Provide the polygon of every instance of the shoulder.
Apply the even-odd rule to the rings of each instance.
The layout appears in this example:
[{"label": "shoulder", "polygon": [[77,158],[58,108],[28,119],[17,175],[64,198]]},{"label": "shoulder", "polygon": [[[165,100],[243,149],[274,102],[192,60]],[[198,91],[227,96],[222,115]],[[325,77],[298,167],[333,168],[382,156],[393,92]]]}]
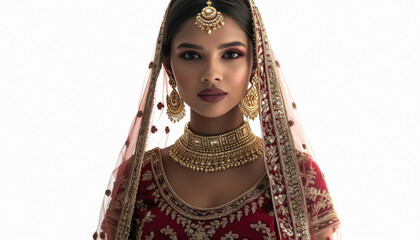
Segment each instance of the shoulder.
[{"label": "shoulder", "polygon": [[297,158],[299,164],[302,164],[313,161],[312,157],[309,154],[296,150],[296,154]]},{"label": "shoulder", "polygon": [[158,147],[151,149],[145,152],[144,154],[143,163],[142,165],[144,166],[150,163],[154,160],[159,159],[160,155],[160,153],[162,150]]},{"label": "shoulder", "polygon": [[306,153],[298,152],[297,154],[299,167],[301,174],[301,179],[305,195],[307,207],[313,229],[317,233],[327,230],[334,227],[337,227],[340,223],[334,208],[333,202],[328,190],[324,175],[319,167],[312,157]]},{"label": "shoulder", "polygon": [[165,165],[171,164],[171,161],[168,160],[171,159],[170,154],[169,156],[169,152],[171,148],[174,145],[171,145],[165,148],[160,149],[160,155],[162,159],[162,161],[164,164]]},{"label": "shoulder", "polygon": [[309,154],[304,153],[300,152],[298,155],[298,162],[301,175],[300,175],[303,186],[307,195],[307,197],[311,198],[313,197],[311,193],[315,191],[321,193],[327,194],[328,190],[325,179],[325,176],[318,165]]},{"label": "shoulder", "polygon": [[314,171],[317,173],[322,174],[322,173],[319,167],[315,161],[313,160],[312,156],[306,153],[298,151],[296,151],[296,154],[298,163],[301,173],[306,173],[309,171],[313,172]]},{"label": "shoulder", "polygon": [[143,171],[144,173],[145,169],[150,169],[150,163],[155,159],[159,159],[160,150],[157,146],[157,148],[152,149],[145,152],[144,155],[143,160],[139,163],[135,161],[135,153],[126,160],[121,163],[115,171],[116,173],[116,182],[128,182],[128,179],[130,175],[131,169],[137,166],[133,166],[133,164],[140,165],[142,173]]}]

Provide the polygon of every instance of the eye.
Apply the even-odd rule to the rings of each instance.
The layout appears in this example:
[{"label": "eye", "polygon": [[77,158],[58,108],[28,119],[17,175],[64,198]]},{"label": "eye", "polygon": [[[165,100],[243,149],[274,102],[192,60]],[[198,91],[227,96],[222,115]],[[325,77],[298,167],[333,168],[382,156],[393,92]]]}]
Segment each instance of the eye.
[{"label": "eye", "polygon": [[184,60],[188,60],[199,59],[200,57],[197,53],[193,52],[186,52],[182,54],[181,53],[181,58],[186,59]]},{"label": "eye", "polygon": [[239,57],[243,56],[240,52],[236,51],[230,51],[226,52],[223,56],[224,58],[231,59],[235,59]]}]

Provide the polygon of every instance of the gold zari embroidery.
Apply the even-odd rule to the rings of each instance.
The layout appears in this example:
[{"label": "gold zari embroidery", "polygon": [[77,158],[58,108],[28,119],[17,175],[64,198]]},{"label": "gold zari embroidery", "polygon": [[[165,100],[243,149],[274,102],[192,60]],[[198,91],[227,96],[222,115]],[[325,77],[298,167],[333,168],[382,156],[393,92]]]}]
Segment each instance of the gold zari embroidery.
[{"label": "gold zari embroidery", "polygon": [[[334,209],[333,203],[330,195],[325,189],[321,190],[314,187],[315,181],[317,177],[325,178],[321,172],[319,177],[313,166],[309,166],[306,171],[302,173],[302,178],[306,179],[304,187],[306,199],[313,203],[310,206],[311,223],[315,231],[320,230],[335,222],[337,222],[338,218],[336,213]],[[300,162],[304,161],[308,161],[308,157],[304,155],[299,160]],[[330,210],[319,214],[324,210],[330,208]]]},{"label": "gold zari embroidery", "polygon": [[177,235],[175,231],[168,225],[167,224],[166,228],[163,228],[159,231],[165,235],[170,236],[168,237],[172,240],[177,240]]},{"label": "gold zari embroidery", "polygon": [[262,224],[262,223],[259,219],[257,223],[258,224],[251,224],[250,226],[258,232],[261,231],[268,236],[264,236],[264,240],[276,240],[275,233],[276,232],[272,232],[270,228],[265,225],[267,224]]},{"label": "gold zari embroidery", "polygon": [[[220,207],[209,210],[203,210],[192,208],[184,204],[167,185],[167,180],[163,171],[162,160],[159,149],[156,148],[146,153],[145,158],[151,162],[151,166],[156,184],[152,183],[145,189],[152,191],[151,195],[155,197],[155,203],[157,203],[160,211],[168,216],[178,224],[182,226],[189,239],[193,239],[210,240],[219,228],[225,228],[230,223],[241,220],[243,216],[247,216],[256,212],[258,207],[262,207],[265,198],[261,194],[269,197],[268,180],[265,174],[255,186],[233,201]],[[160,231],[172,239],[177,239],[176,233],[168,226]],[[148,220],[143,220],[138,233],[138,237],[141,236],[143,228],[145,222],[150,222],[154,219]],[[238,234],[231,233],[226,233],[224,239],[233,239]],[[137,201],[137,206],[142,207],[142,201]],[[145,219],[151,219],[150,215],[146,215]],[[243,207],[243,211],[239,209]],[[193,222],[192,219],[197,220]]]},{"label": "gold zari embroidery", "polygon": [[[188,218],[198,220],[209,220],[227,216],[238,210],[245,205],[257,199],[259,195],[268,189],[268,182],[265,173],[262,177],[251,189],[234,200],[218,208],[201,209],[190,206],[177,196],[168,183],[168,181],[163,171],[162,158],[160,154],[160,150],[156,148],[151,155],[153,155],[151,159],[153,173],[158,187],[162,197],[167,201],[161,206],[165,209],[168,202],[170,207]],[[261,206],[263,200],[259,198],[259,205]],[[253,212],[255,212],[256,205],[254,208]]]}]

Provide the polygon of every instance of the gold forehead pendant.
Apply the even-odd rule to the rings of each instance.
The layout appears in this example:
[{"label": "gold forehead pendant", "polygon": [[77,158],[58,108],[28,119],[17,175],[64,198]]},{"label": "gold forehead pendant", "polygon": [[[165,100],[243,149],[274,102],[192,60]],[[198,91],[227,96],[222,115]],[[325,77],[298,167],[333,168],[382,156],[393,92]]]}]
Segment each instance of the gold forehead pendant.
[{"label": "gold forehead pendant", "polygon": [[215,30],[223,25],[224,25],[223,18],[222,14],[213,7],[211,6],[212,2],[210,0],[206,3],[209,5],[202,9],[200,13],[197,14],[195,24],[202,30],[206,29],[208,32],[210,35],[212,30]]}]

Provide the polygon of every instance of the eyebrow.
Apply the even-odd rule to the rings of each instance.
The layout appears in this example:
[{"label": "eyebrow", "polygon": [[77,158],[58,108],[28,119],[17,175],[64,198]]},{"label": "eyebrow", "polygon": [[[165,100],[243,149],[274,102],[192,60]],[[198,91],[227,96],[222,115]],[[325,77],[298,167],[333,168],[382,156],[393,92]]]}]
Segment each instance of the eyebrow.
[{"label": "eyebrow", "polygon": [[[177,46],[177,49],[184,48],[190,48],[199,50],[203,50],[204,48],[202,46],[189,43],[182,43]],[[241,46],[245,47],[247,46],[243,43],[239,41],[235,41],[233,42],[227,43],[219,45],[218,49],[222,49],[234,46]]]}]

